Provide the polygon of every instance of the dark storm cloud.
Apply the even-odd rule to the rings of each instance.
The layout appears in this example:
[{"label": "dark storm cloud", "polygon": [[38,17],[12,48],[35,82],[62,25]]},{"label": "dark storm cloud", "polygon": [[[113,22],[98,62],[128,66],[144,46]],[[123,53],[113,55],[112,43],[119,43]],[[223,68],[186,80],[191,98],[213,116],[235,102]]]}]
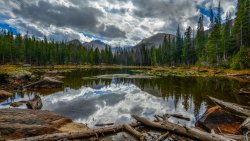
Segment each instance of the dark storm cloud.
[{"label": "dark storm cloud", "polygon": [[62,27],[63,26],[73,27],[81,29],[86,29],[93,30],[98,23],[99,25],[98,17],[102,16],[102,12],[97,9],[90,7],[84,7],[84,9],[77,8],[73,7],[68,7],[56,5],[53,5],[47,2],[42,1],[38,1],[38,5],[25,3],[21,3],[20,8],[21,9],[13,9],[13,13],[26,19],[33,21],[41,22],[41,23],[49,25],[52,24],[56,26]]},{"label": "dark storm cloud", "polygon": [[188,10],[188,8],[193,7],[191,6],[195,3],[194,1],[184,0],[176,1],[178,0],[161,1],[163,0],[132,0],[133,4],[136,6],[136,10],[134,12],[135,15],[139,17],[155,17],[167,19],[170,18],[182,18],[182,15],[185,15],[186,10]]},{"label": "dark storm cloud", "polygon": [[194,15],[197,13],[195,13],[197,9],[195,9],[196,2],[195,1],[183,0],[178,0],[180,1],[174,0],[163,1],[161,0],[132,0],[132,1],[136,8],[133,12],[135,16],[142,18],[155,18],[163,20],[166,24],[161,28],[156,31],[161,32],[166,32],[174,34],[178,25],[183,26],[182,23],[187,23],[191,26],[195,25],[199,17],[198,15]]},{"label": "dark storm cloud", "polygon": [[16,20],[15,26],[19,28],[21,28],[25,31],[29,33],[27,34],[35,35],[39,37],[45,36],[44,35],[44,34],[38,30],[36,28],[22,22],[23,21],[18,20],[17,22]]},{"label": "dark storm cloud", "polygon": [[74,7],[69,7],[57,5],[52,5],[51,3],[43,1],[39,1],[37,5],[36,4],[32,4],[26,3],[24,2],[20,3],[20,8],[16,8],[12,10],[14,14],[23,18],[23,19],[27,19],[31,22],[37,22],[42,24],[43,25],[47,26],[54,25],[57,27],[68,27],[79,30],[80,31],[91,32],[95,34],[99,34],[110,38],[114,38],[125,37],[125,33],[115,26],[113,25],[104,27],[98,27],[97,25],[102,23],[97,19],[103,16],[103,13],[98,9],[91,7],[82,7],[78,8]]},{"label": "dark storm cloud", "polygon": [[[69,40],[77,38],[83,42],[87,42],[98,39],[103,40],[109,44],[116,46],[129,46],[135,44],[141,40],[159,32],[163,32],[172,34],[176,34],[176,29],[179,23],[183,33],[187,26],[196,27],[200,14],[206,15],[202,10],[208,10],[211,5],[216,8],[218,4],[218,0],[0,0],[0,20],[14,27],[24,35],[26,31],[38,37],[48,36],[46,37],[61,40]],[[221,5],[224,12],[231,11],[233,16],[236,10],[237,0],[221,0]],[[204,24],[207,28],[209,24],[209,17],[204,16]],[[225,19],[225,14],[223,14],[221,18]],[[1,18],[2,15],[8,18]],[[92,36],[85,36],[86,33]]]},{"label": "dark storm cloud", "polygon": [[120,29],[113,25],[108,25],[106,26],[100,26],[103,27],[99,29],[101,29],[100,34],[100,35],[105,36],[111,38],[121,37],[124,38],[126,37],[126,33],[125,32],[120,30]]}]

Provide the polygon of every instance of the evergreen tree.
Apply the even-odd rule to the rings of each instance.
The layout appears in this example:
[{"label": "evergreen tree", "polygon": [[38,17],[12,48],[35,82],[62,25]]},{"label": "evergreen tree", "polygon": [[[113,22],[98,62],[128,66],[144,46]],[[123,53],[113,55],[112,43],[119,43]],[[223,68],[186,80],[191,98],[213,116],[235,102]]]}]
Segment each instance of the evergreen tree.
[{"label": "evergreen tree", "polygon": [[182,57],[185,64],[189,66],[191,62],[191,58],[190,57],[192,53],[191,51],[192,43],[192,38],[191,40],[192,32],[192,28],[189,26],[186,30],[184,34],[184,44],[182,52]]}]

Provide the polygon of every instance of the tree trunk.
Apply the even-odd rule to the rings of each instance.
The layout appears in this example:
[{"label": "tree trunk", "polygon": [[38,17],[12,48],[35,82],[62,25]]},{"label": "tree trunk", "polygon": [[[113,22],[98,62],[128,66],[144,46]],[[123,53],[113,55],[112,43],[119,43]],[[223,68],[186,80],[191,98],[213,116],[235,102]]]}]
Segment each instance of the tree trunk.
[{"label": "tree trunk", "polygon": [[168,122],[164,122],[166,123],[163,125],[156,123],[150,121],[143,117],[141,117],[133,115],[133,116],[136,120],[149,127],[157,129],[165,130],[170,132],[171,133],[187,137],[195,140],[210,141],[234,141],[233,139],[227,138],[220,135],[214,134],[210,134],[202,131],[196,130],[198,129],[193,129],[185,127],[183,127],[179,125]]},{"label": "tree trunk", "polygon": [[239,113],[240,113],[247,116],[248,117],[250,117],[250,112],[249,108],[245,108],[245,106],[239,105],[234,103],[226,102],[220,100],[212,97],[209,97],[211,100],[220,105],[227,108]]}]

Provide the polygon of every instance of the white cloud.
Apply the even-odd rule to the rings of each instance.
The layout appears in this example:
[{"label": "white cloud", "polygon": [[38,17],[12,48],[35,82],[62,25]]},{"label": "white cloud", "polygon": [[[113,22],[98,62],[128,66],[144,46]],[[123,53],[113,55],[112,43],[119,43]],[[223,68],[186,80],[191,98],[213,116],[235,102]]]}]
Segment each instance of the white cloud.
[{"label": "white cloud", "polygon": [[[218,5],[218,0],[198,0],[194,1],[184,0],[47,0],[49,1],[41,0],[31,1],[27,0],[22,0],[18,1],[14,0],[4,0],[0,2],[0,7],[1,9],[0,14],[7,16],[11,18],[1,22],[5,22],[15,27],[22,33],[25,33],[30,30],[37,36],[42,36],[39,34],[43,34],[46,36],[53,37],[61,39],[62,38],[69,40],[76,38],[80,39],[82,41],[89,41],[93,39],[99,39],[97,37],[107,35],[114,31],[120,32],[116,35],[121,35],[120,37],[114,38],[111,36],[103,38],[105,42],[114,46],[119,46],[134,45],[142,39],[158,32],[166,32],[174,35],[178,24],[180,24],[184,30],[188,26],[195,27],[197,23],[198,18],[201,14],[196,7],[196,4],[208,9],[211,4],[215,7]],[[33,15],[33,14],[42,19],[36,20],[33,16],[31,20],[29,16],[24,16],[14,12],[13,9],[20,9],[20,5],[26,3],[29,5],[36,3],[37,6],[40,1],[44,1],[54,6],[56,5],[61,7],[57,9],[49,9],[52,10],[56,10],[62,14],[66,11],[61,11],[62,7],[71,8],[79,8],[84,14],[88,10],[94,10],[92,9],[86,9],[86,7],[91,7],[103,13],[97,17],[98,23],[94,25],[88,30],[88,26],[83,28],[71,26],[77,24],[77,22],[71,24],[72,21],[62,21],[68,24],[61,24],[64,26],[56,26],[57,22],[41,21],[48,18],[40,17],[38,11],[34,10],[33,13],[27,13]],[[221,6],[225,12],[230,11],[234,15],[236,7],[236,0],[221,0]],[[83,20],[80,22],[87,22],[89,19],[82,19],[83,17],[78,15],[74,19]],[[112,26],[112,30],[110,29],[109,33],[104,33],[108,26]],[[81,33],[89,33],[93,35],[93,37],[89,37]],[[226,13],[223,13],[222,18],[225,18]],[[104,31],[100,31],[102,27]],[[125,36],[123,36],[123,32],[125,32]],[[76,16],[75,14],[70,16]],[[204,24],[207,26],[210,24]],[[205,20],[208,21],[207,17]],[[93,14],[92,16],[97,16]],[[63,34],[65,35],[58,35]]]}]

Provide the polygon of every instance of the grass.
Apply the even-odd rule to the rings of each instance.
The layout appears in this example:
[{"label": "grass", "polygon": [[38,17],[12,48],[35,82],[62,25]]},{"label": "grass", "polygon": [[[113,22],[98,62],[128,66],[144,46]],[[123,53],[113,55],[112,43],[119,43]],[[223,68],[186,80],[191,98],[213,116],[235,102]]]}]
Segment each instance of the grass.
[{"label": "grass", "polygon": [[31,75],[30,68],[22,67],[15,65],[0,65],[0,74],[5,75],[7,75],[11,77],[17,77],[25,75]]},{"label": "grass", "polygon": [[250,69],[242,70],[221,69],[210,68],[194,67],[174,67],[154,66],[130,66],[110,65],[64,65],[44,66],[39,66],[25,67],[14,65],[0,65],[0,74],[6,74],[10,76],[17,77],[23,75],[30,75],[33,70],[39,70],[44,71],[55,70],[66,71],[74,69],[92,69],[90,68],[97,69],[117,69],[128,68],[135,69],[134,72],[148,74],[148,75],[165,76],[171,75],[184,77],[185,76],[200,76],[207,77],[222,76],[231,79],[231,77],[229,76],[224,75],[227,74],[249,75],[250,75]]}]

